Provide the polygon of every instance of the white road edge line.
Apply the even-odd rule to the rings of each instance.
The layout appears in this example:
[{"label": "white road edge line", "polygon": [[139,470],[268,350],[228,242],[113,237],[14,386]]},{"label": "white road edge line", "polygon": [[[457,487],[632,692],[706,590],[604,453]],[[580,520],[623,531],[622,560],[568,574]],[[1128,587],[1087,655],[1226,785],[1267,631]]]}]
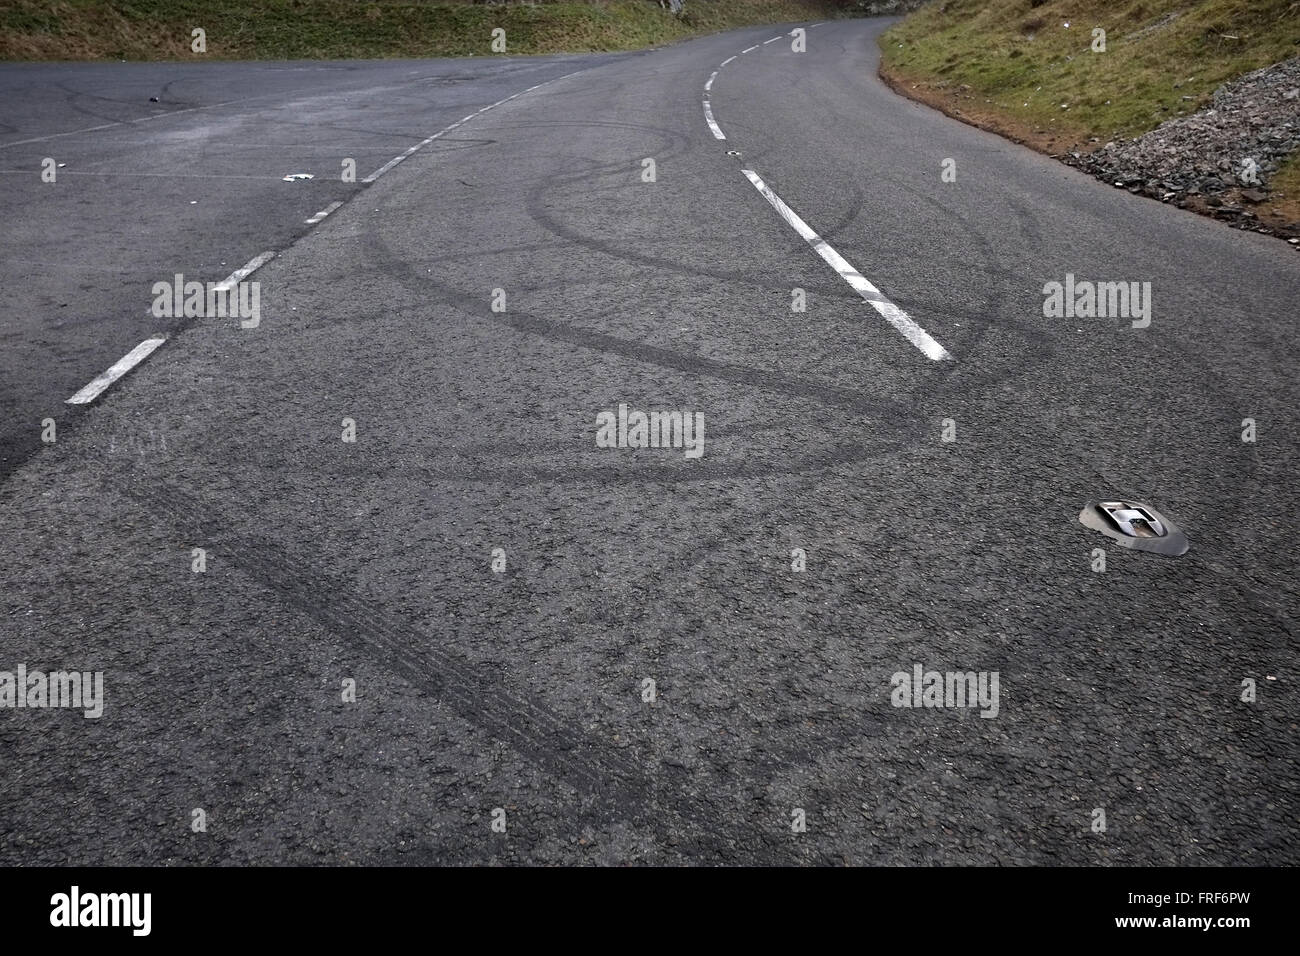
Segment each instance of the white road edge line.
[{"label": "white road edge line", "polygon": [[928,358],[935,361],[952,359],[951,354],[900,308],[885,297],[882,292],[866,279],[849,263],[812,229],[772,191],[753,170],[743,169],[743,173],[781,216],[830,266],[882,316]]},{"label": "white road edge line", "polygon": [[710,91],[712,84],[716,78],[719,73],[716,69],[711,75],[709,79],[706,83],[704,88],[706,92]]},{"label": "white road edge line", "polygon": [[703,109],[706,120],[711,130],[717,139],[722,140],[727,139],[715,120],[711,108],[709,100],[705,99],[703,102]]},{"label": "white road edge line", "polygon": [[719,70],[735,60],[737,56],[732,56],[725,60],[719,65]]},{"label": "white road edge line", "polygon": [[750,52],[758,48],[757,44],[743,50],[742,53],[743,54]]},{"label": "white road edge line", "polygon": [[165,342],[163,337],[153,337],[143,341],[108,369],[94,379],[66,401],[65,404],[88,404],[100,395],[103,391],[133,368]]},{"label": "white road edge line", "polygon": [[782,39],[781,35],[762,42],[764,46],[765,45],[776,41]]},{"label": "white road edge line", "polygon": [[342,206],[342,201],[336,201],[304,221],[305,224],[313,225],[321,221],[333,212]]}]

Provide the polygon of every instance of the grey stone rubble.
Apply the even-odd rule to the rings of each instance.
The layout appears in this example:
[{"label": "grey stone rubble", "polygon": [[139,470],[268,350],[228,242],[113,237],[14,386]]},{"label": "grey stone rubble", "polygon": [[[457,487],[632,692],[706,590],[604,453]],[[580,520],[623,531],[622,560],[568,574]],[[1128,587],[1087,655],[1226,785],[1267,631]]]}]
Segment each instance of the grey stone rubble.
[{"label": "grey stone rubble", "polygon": [[[1300,56],[1253,72],[1218,88],[1209,107],[1190,115],[1175,118],[1134,139],[1108,143],[1091,153],[1071,152],[1062,160],[1131,192],[1214,215],[1244,229],[1257,229],[1290,238],[1300,237],[1300,222],[1282,226],[1261,224],[1249,207],[1270,198],[1270,179],[1285,159],[1300,148]],[[1248,159],[1256,166],[1253,178],[1248,171]]]}]

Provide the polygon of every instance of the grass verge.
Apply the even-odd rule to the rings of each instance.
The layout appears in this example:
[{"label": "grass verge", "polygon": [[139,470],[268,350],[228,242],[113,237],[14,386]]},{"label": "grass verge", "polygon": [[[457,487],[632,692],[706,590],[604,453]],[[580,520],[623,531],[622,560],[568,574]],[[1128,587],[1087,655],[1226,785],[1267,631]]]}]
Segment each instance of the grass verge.
[{"label": "grass verge", "polygon": [[[1300,54],[1300,3],[1295,0],[935,0],[881,35],[881,76],[896,90],[964,120],[1056,156],[1075,149],[1084,153],[1107,141],[1136,136],[1169,119],[1205,108],[1217,86],[1241,75]],[[1295,161],[1274,180],[1275,191],[1300,197]],[[1275,213],[1285,218],[1288,199],[1279,195],[1258,211],[1263,219]],[[1095,50],[1099,30],[1104,31],[1104,51]]]},{"label": "grass verge", "polygon": [[[793,21],[834,16],[834,4],[820,0],[688,0],[684,17],[675,17],[648,0],[495,4],[401,0],[7,0],[0,8],[0,60],[193,60],[200,55],[212,59],[325,59],[497,55],[491,47],[493,28],[505,29],[508,55],[630,50],[660,45],[695,35],[755,24]],[[203,28],[208,52],[198,55],[191,50],[192,29]]]}]

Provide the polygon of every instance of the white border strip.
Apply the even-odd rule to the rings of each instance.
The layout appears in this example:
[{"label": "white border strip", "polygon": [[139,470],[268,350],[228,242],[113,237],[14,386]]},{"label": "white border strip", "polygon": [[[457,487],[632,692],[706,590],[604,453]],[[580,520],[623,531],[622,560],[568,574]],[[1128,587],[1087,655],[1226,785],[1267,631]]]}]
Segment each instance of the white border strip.
[{"label": "white border strip", "polygon": [[932,337],[900,308],[890,301],[784,203],[762,180],[753,170],[743,169],[743,173],[784,219],[840,276],[918,349],[931,360],[949,360],[953,357]]},{"label": "white border strip", "polygon": [[128,372],[164,343],[165,339],[161,337],[154,337],[145,340],[67,400],[65,404],[89,404],[112,384]]}]

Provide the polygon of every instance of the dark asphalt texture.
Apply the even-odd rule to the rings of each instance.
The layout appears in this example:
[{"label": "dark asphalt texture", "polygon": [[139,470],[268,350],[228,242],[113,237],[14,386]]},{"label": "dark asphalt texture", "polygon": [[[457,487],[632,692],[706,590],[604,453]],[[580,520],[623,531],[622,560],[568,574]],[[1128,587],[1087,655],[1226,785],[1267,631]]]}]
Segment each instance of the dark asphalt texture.
[{"label": "dark asphalt texture", "polygon": [[[876,79],[878,19],[811,28],[805,54],[784,39],[740,56],[714,80],[710,104],[727,140],[714,139],[700,109],[703,85],[722,60],[789,28],[747,29],[631,56],[342,64],[3,67],[5,203],[5,451],[18,461],[0,488],[3,668],[103,670],[106,714],[0,709],[0,863],[1298,864],[1296,494],[1300,257],[1285,244],[1139,198],[894,95]],[[163,347],[84,412],[61,401],[151,332],[149,285],[178,271],[214,281],[266,248],[260,328],[204,319],[178,323]],[[819,234],[954,355],[930,362],[839,278],[757,193],[740,169],[753,169]],[[596,417],[619,405],[703,412],[706,453],[596,447]],[[1123,549],[1077,522],[1081,507],[1117,496],[1147,502],[1179,524],[1192,548],[1177,560]],[[1065,277],[1152,282],[1153,321],[1044,318],[1042,286]],[[1000,674],[1000,713],[892,707],[890,675],[914,668]],[[433,142],[368,187],[337,182],[338,158],[358,151],[358,177],[464,114],[551,79]],[[162,89],[183,105],[231,104],[22,146],[20,139],[147,113],[147,97]],[[168,174],[38,181],[43,154],[80,169]],[[66,102],[66,113],[30,114],[17,94]],[[42,415],[60,420],[59,442],[37,449]],[[348,203],[315,228],[301,221],[338,198]],[[172,179],[176,169],[257,179]],[[331,175],[290,185],[280,175],[318,169]],[[194,547],[208,549],[207,572],[190,571]],[[956,159],[957,183],[940,182],[943,159]],[[807,290],[807,312],[790,311],[793,288]]]},{"label": "dark asphalt texture", "polygon": [[[188,279],[218,282],[265,250],[282,250],[312,229],[304,221],[336,201],[351,199],[366,187],[360,181],[405,149],[463,116],[522,89],[616,57],[573,57],[260,63],[0,64],[0,279],[7,293],[0,314],[6,373],[0,383],[0,478],[10,473],[40,446],[39,421],[69,414],[64,401],[144,338],[159,333],[171,336],[183,323],[149,315],[151,285],[181,272]],[[42,161],[48,157],[62,165],[53,184],[41,180]],[[343,159],[355,160],[355,182],[343,182]],[[303,172],[315,178],[285,182],[283,176]]]}]

